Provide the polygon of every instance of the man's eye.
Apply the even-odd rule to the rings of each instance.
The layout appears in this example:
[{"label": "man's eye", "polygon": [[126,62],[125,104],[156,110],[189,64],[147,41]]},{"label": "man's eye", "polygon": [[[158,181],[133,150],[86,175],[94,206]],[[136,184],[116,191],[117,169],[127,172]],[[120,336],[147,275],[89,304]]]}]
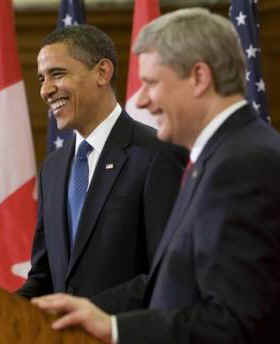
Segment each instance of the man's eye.
[{"label": "man's eye", "polygon": [[150,87],[155,85],[156,83],[156,81],[154,80],[149,80],[147,83],[148,86]]},{"label": "man's eye", "polygon": [[51,75],[55,78],[58,79],[64,76],[64,73],[60,72],[55,72]]}]

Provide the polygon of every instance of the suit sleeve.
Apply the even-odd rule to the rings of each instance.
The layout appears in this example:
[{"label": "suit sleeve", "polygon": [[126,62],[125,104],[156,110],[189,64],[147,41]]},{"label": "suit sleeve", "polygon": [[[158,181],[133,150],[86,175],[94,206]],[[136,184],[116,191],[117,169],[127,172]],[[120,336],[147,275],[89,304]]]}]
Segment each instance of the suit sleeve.
[{"label": "suit sleeve", "polygon": [[[193,305],[187,307],[183,304],[176,309],[160,310],[153,309],[120,314],[117,318],[119,334],[119,344],[128,344],[133,340],[134,344],[155,343],[167,344],[174,343],[182,344],[195,343],[204,344],[217,343],[237,344],[274,342],[278,338],[280,295],[280,236],[279,232],[280,216],[279,206],[280,202],[280,185],[279,181],[280,163],[280,156],[269,151],[262,154],[258,152],[233,159],[229,157],[201,179],[204,187],[198,188],[192,202],[195,209],[189,207],[188,212],[194,212],[194,221],[185,223],[192,227],[192,237],[194,266],[198,295]],[[174,265],[170,268],[176,269]]]},{"label": "suit sleeve", "polygon": [[[151,267],[152,260],[171,211],[178,192],[182,174],[183,167],[187,159],[187,152],[181,148],[167,145],[166,150],[155,153],[148,168],[143,191],[143,220],[146,240],[145,244],[149,265]],[[142,307],[148,278],[148,274],[140,274],[131,280],[91,297],[91,301],[106,311],[112,314],[123,312]]]},{"label": "suit sleeve", "polygon": [[37,222],[35,234],[33,242],[32,254],[31,263],[32,266],[28,276],[27,280],[21,288],[17,292],[19,295],[30,299],[30,298],[46,294],[53,292],[53,288],[52,283],[47,254],[45,242],[44,230],[43,221],[43,195],[41,183],[41,173],[40,175],[40,186],[39,190],[38,213]]},{"label": "suit sleeve", "polygon": [[146,240],[147,254],[150,266],[164,230],[166,226],[168,219],[171,213],[180,187],[183,170],[187,160],[187,152],[181,148],[174,146],[170,146],[167,150],[157,153],[151,162],[148,174],[146,179],[143,198],[146,236]]},{"label": "suit sleeve", "polygon": [[129,311],[135,309],[141,308],[143,303],[148,277],[146,274],[141,274],[130,280],[115,287],[108,289],[103,292],[96,295],[91,298],[91,301],[105,311],[110,314],[115,314]]}]

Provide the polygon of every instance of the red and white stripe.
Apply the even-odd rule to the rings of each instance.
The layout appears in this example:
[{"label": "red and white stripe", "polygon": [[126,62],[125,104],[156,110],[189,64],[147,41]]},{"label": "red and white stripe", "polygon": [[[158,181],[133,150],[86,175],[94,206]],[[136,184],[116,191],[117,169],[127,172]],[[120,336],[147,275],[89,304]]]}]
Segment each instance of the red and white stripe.
[{"label": "red and white stripe", "polygon": [[1,18],[0,23],[0,255],[0,286],[11,291],[19,287],[22,283],[30,266],[30,256],[31,246],[36,217],[35,165],[33,143],[24,88],[16,46],[12,5],[11,0],[0,0],[0,7]]},{"label": "red and white stripe", "polygon": [[139,32],[143,26],[160,15],[160,12],[158,0],[135,0],[134,8],[132,36],[131,43],[130,58],[128,76],[127,93],[127,97],[126,110],[130,116],[139,121],[155,128],[157,128],[157,124],[155,118],[145,109],[138,109],[136,106],[136,101],[141,84],[138,75],[138,58],[132,51],[133,43],[137,37]]}]

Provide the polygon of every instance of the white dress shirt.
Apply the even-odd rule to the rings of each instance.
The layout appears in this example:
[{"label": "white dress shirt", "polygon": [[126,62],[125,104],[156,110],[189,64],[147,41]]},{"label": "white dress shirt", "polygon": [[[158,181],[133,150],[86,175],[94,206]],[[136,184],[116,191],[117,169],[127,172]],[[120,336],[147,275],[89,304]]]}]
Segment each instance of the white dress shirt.
[{"label": "white dress shirt", "polygon": [[209,140],[214,134],[218,129],[226,120],[228,118],[239,109],[248,103],[247,102],[246,100],[242,100],[238,102],[237,102],[230,106],[220,113],[204,128],[196,139],[193,145],[192,149],[190,153],[190,159],[192,163],[195,163],[198,159],[203,149]]},{"label": "white dress shirt", "polygon": [[75,157],[76,155],[80,144],[84,139],[94,148],[88,155],[89,175],[88,188],[90,184],[101,153],[109,135],[114,125],[121,114],[122,110],[118,102],[116,106],[109,116],[96,127],[90,134],[86,139],[77,131],[75,131],[76,136],[75,153]]}]

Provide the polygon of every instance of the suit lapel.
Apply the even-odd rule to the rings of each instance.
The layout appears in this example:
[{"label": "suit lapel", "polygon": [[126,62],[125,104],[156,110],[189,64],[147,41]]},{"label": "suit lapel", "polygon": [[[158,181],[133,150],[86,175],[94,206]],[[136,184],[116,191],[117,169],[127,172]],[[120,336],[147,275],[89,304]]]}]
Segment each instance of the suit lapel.
[{"label": "suit lapel", "polygon": [[167,251],[167,247],[173,238],[181,223],[184,216],[186,215],[196,189],[206,169],[207,162],[226,138],[230,136],[234,132],[238,130],[249,122],[258,118],[251,111],[249,105],[247,105],[239,110],[233,115],[228,118],[209,140],[201,154],[198,160],[190,171],[184,186],[180,191],[178,196],[167,226],[155,256],[151,272],[151,277],[157,269],[157,266],[166,252]]},{"label": "suit lapel", "polygon": [[154,259],[152,268],[151,273],[155,270],[157,265],[160,261],[162,257],[165,252],[168,245],[174,236],[179,227],[183,217],[187,210],[191,202],[191,200],[198,185],[203,172],[203,166],[193,166],[188,175],[184,186],[179,193],[171,215],[168,222],[167,226],[158,248]]},{"label": "suit lapel", "polygon": [[83,209],[72,255],[71,256],[67,277],[68,277],[82,252],[89,239],[93,234],[98,218],[105,204],[107,199],[110,195],[111,190],[127,160],[127,156],[124,148],[130,143],[132,131],[132,122],[124,112],[123,112],[117,121],[108,138],[102,152],[95,170]]}]

